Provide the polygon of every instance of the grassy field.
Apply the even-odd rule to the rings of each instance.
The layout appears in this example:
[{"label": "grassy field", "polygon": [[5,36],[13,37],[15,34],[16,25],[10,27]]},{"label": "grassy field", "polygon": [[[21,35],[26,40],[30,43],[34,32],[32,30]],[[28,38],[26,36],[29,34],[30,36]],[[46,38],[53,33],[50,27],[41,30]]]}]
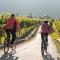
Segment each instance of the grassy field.
[{"label": "grassy field", "polygon": [[60,20],[54,20],[52,27],[53,27],[54,31],[51,35],[52,38],[56,45],[58,53],[60,53],[60,42],[58,42],[58,39],[60,39]]},{"label": "grassy field", "polygon": [[60,41],[59,43],[57,39],[60,39],[60,35],[59,35],[55,32],[51,34],[51,36],[53,40],[54,41],[57,48],[57,51],[60,55]]}]

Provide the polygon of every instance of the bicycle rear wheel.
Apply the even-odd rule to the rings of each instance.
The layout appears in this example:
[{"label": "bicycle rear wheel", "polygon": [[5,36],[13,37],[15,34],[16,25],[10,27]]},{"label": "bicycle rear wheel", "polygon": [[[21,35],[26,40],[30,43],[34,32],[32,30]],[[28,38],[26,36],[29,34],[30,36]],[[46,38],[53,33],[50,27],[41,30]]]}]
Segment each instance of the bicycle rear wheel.
[{"label": "bicycle rear wheel", "polygon": [[8,43],[5,39],[4,44],[4,52],[7,53],[8,53],[9,49],[10,43]]},{"label": "bicycle rear wheel", "polygon": [[45,40],[44,42],[44,50],[46,57],[47,55],[47,44]]},{"label": "bicycle rear wheel", "polygon": [[45,51],[47,55],[47,43],[45,43]]},{"label": "bicycle rear wheel", "polygon": [[44,55],[44,47],[42,42],[41,44],[41,51],[43,57]]}]

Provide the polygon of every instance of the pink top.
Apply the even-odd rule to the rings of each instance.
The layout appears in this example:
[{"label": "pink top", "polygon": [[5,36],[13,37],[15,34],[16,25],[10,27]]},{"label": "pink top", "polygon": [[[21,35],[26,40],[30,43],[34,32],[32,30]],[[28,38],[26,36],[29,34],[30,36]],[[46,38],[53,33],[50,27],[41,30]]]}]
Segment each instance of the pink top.
[{"label": "pink top", "polygon": [[5,28],[8,29],[13,29],[14,24],[16,21],[16,31],[17,31],[20,29],[20,25],[16,20],[15,18],[9,18],[7,21]]},{"label": "pink top", "polygon": [[9,18],[7,21],[5,28],[8,29],[13,29],[14,24],[15,22],[15,18]]},{"label": "pink top", "polygon": [[50,29],[50,26],[48,24],[44,23],[45,24],[42,24],[41,28],[41,32],[44,33],[49,33]]}]

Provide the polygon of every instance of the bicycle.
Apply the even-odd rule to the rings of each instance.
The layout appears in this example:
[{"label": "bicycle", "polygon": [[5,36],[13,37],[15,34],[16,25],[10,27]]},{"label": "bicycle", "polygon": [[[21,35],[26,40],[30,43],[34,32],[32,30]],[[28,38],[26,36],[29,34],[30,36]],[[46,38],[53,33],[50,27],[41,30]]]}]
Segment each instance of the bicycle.
[{"label": "bicycle", "polygon": [[44,57],[44,53],[45,51],[47,55],[47,44],[48,46],[46,39],[45,38],[46,36],[44,34],[44,41],[42,41],[41,46],[42,57],[43,55]]},{"label": "bicycle", "polygon": [[11,48],[13,52],[16,48],[16,39],[14,42],[12,46],[10,43],[11,42],[8,38],[8,41],[6,37],[5,39],[4,44],[4,52],[7,53],[8,53],[9,49]]}]

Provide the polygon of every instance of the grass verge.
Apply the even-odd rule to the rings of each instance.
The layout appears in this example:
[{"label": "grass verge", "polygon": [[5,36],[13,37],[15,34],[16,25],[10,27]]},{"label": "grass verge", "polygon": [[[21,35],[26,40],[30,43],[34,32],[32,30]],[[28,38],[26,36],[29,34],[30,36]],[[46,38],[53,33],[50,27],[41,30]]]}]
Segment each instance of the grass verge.
[{"label": "grass verge", "polygon": [[52,38],[55,43],[55,44],[57,48],[57,51],[60,55],[60,41],[59,43],[57,39],[60,39],[60,35],[58,33],[54,32],[51,34],[51,36]]}]

